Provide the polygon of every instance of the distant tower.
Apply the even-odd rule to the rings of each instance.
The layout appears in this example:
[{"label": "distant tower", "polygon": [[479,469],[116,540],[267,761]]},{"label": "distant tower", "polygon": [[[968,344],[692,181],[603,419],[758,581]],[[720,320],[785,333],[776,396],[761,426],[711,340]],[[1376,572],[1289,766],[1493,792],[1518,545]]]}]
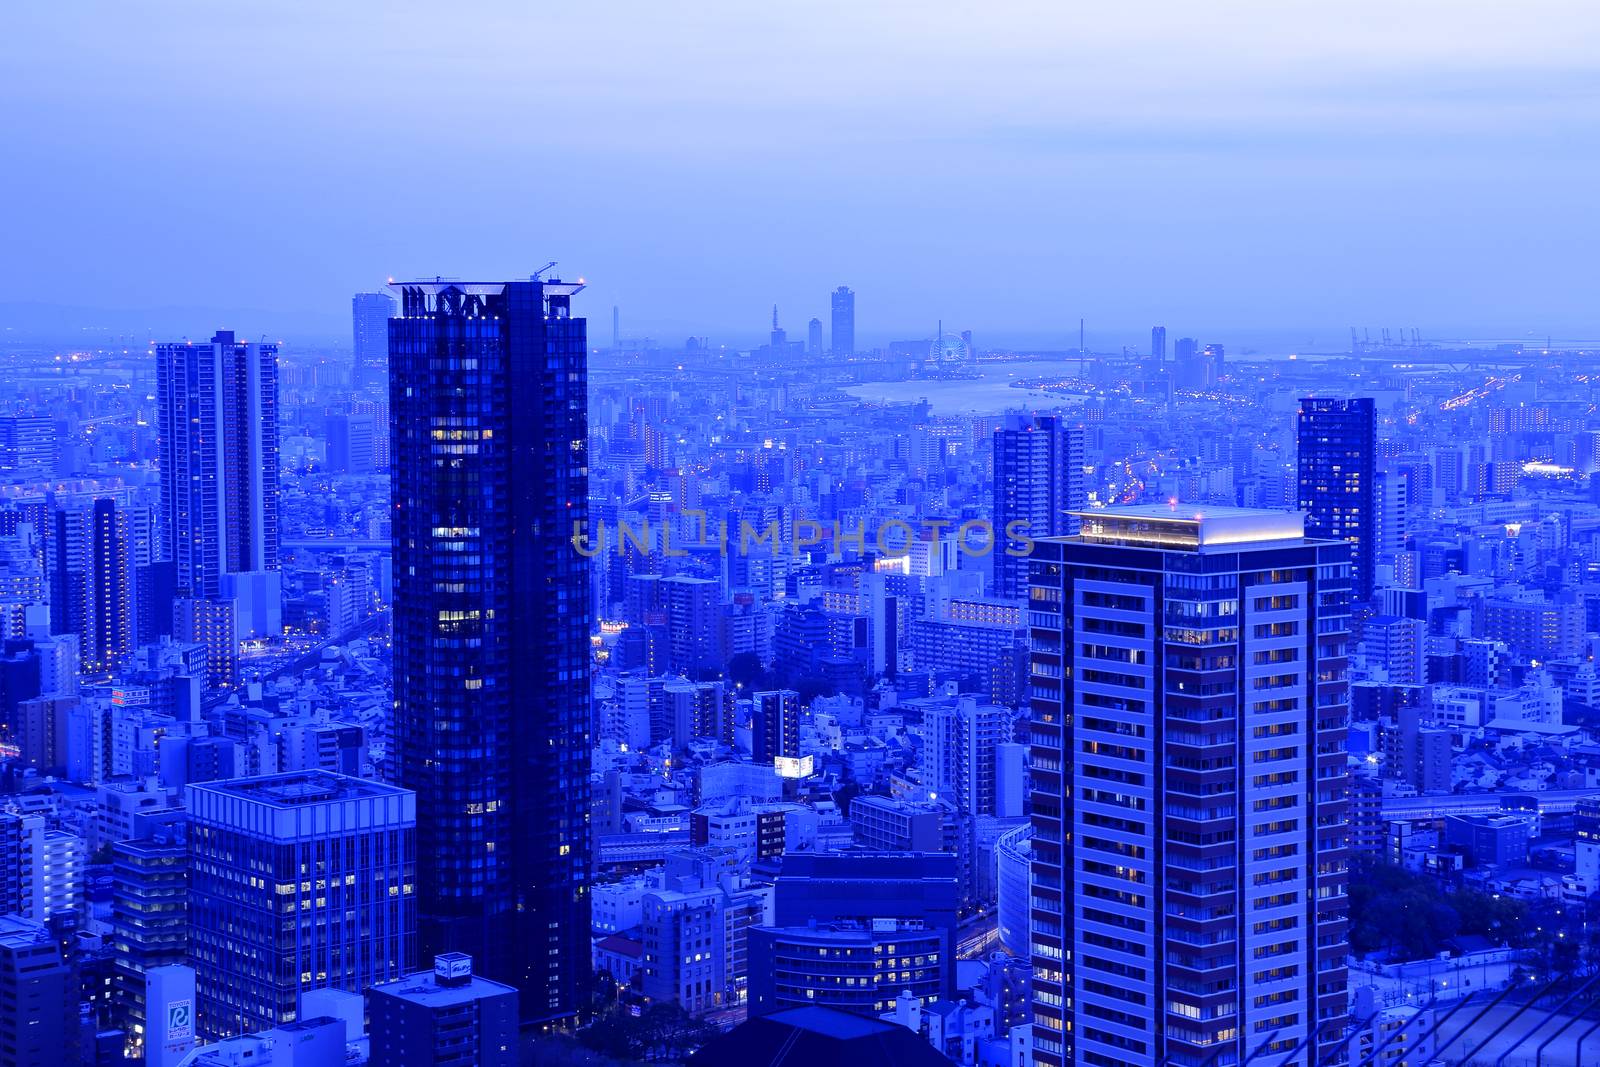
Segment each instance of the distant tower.
[{"label": "distant tower", "polygon": [[1199,359],[1199,343],[1192,337],[1181,337],[1174,343],[1174,358],[1175,380],[1184,388],[1198,388],[1204,386],[1204,369]]},{"label": "distant tower", "polygon": [[774,304],[772,312],[772,326],[770,338],[770,345],[774,350],[783,350],[787,344],[787,334],[779,325],[778,305]]},{"label": "distant tower", "polygon": [[1203,351],[1212,381],[1218,380],[1223,376],[1225,368],[1224,356],[1225,352],[1223,344],[1207,344]]},{"label": "distant tower", "polygon": [[1167,332],[1165,326],[1157,326],[1152,329],[1151,338],[1151,356],[1159,364],[1164,364],[1167,356]]},{"label": "distant tower", "polygon": [[380,384],[386,381],[388,320],[394,313],[394,301],[387,293],[359,293],[352,298],[353,338],[352,386],[358,389],[369,384]]},{"label": "distant tower", "polygon": [[852,356],[856,350],[855,321],[855,295],[852,290],[845,286],[840,286],[832,293],[831,332],[832,353],[837,356]]},{"label": "distant tower", "polygon": [[808,324],[807,353],[815,356],[823,354],[823,327],[820,319],[813,317]]},{"label": "distant tower", "polygon": [[1342,399],[1306,398],[1301,401],[1297,431],[1298,453],[1298,506],[1307,514],[1306,529],[1310,536],[1350,541],[1355,600],[1364,601],[1372,597],[1377,541],[1376,478],[1376,411],[1372,397]]}]

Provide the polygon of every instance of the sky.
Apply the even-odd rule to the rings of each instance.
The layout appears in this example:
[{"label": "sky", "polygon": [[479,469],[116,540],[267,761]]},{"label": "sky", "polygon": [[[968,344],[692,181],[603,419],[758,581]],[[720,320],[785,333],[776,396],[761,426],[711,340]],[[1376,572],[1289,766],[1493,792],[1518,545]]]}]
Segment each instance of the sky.
[{"label": "sky", "polygon": [[1150,324],[1212,340],[1267,335],[1331,349],[1347,345],[1349,326],[1420,328],[1426,337],[1600,337],[1596,274],[1600,165],[1600,5],[1588,0],[1261,0],[943,3],[936,0],[473,2],[86,2],[12,5],[0,43],[0,328],[261,333],[348,341],[349,296],[398,277],[516,278],[556,259],[560,276],[585,278],[592,337],[608,341],[614,304],[626,335],[748,344],[765,333],[774,302],[795,337],[841,283],[856,289],[862,344],[969,328],[985,344],[1074,345],[1081,316],[1093,342],[1147,344]]}]

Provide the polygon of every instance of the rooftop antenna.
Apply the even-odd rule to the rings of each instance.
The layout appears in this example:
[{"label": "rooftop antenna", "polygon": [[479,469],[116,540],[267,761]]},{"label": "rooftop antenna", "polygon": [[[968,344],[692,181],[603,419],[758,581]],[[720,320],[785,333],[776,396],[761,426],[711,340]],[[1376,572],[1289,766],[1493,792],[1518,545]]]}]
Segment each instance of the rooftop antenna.
[{"label": "rooftop antenna", "polygon": [[543,281],[542,275],[549,270],[557,265],[557,261],[550,261],[533,273],[532,278],[536,281]]}]

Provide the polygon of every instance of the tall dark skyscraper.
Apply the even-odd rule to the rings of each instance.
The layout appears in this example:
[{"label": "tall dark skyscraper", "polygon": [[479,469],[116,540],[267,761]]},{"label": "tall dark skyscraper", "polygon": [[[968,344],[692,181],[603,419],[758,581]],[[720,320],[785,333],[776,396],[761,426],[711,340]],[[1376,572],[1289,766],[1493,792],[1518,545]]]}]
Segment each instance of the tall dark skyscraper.
[{"label": "tall dark skyscraper", "polygon": [[170,343],[157,346],[160,488],[164,557],[174,563],[176,636],[207,644],[212,684],[229,684],[237,650],[238,618],[225,575],[278,571],[279,447],[277,345],[236,341],[232,331],[219,331],[209,343]]},{"label": "tall dark skyscraper", "polygon": [[522,1012],[532,1022],[572,1017],[582,1003],[589,970],[588,830],[590,589],[586,564],[573,539],[588,517],[585,320],[570,317],[571,298],[582,285],[536,280],[492,283],[416,282],[397,284],[402,308],[389,327],[394,577],[394,679],[399,780],[417,793],[421,957],[452,951],[469,953],[479,974],[518,987]]},{"label": "tall dark skyscraper", "polygon": [[1166,362],[1167,350],[1167,329],[1163,326],[1157,326],[1152,329],[1151,355],[1158,364]]},{"label": "tall dark skyscraper", "polygon": [[1347,1038],[1346,945],[1349,548],[1341,542],[1308,538],[1299,514],[1224,507],[1155,505],[1084,512],[1080,536],[1039,541],[1031,558],[1033,856],[1031,877],[1034,1064],[1133,1066],[1261,1062],[1301,1067],[1334,1061]]},{"label": "tall dark skyscraper", "polygon": [[1351,541],[1355,597],[1363,602],[1373,593],[1377,542],[1376,453],[1376,414],[1373,398],[1330,399],[1305,397],[1301,402],[1297,428],[1298,458],[1298,507],[1307,514],[1307,531],[1314,536]]},{"label": "tall dark skyscraper", "polygon": [[[993,513],[997,542],[993,553],[996,595],[1011,598],[1027,597],[1027,557],[1008,553],[1007,549],[1021,550],[1023,539],[1076,533],[1079,524],[1072,512],[1087,506],[1084,473],[1084,433],[1079,427],[1067,427],[1057,416],[1010,416],[1003,428],[995,430],[993,465]],[[1011,533],[1011,523],[1021,523]]]},{"label": "tall dark skyscraper", "polygon": [[832,293],[831,318],[831,352],[837,356],[850,356],[856,352],[855,328],[855,295],[852,290],[845,286],[840,286]]},{"label": "tall dark skyscraper", "polygon": [[388,352],[388,321],[395,311],[395,301],[386,293],[359,293],[352,298],[353,344],[352,384],[356,387],[385,382]]}]

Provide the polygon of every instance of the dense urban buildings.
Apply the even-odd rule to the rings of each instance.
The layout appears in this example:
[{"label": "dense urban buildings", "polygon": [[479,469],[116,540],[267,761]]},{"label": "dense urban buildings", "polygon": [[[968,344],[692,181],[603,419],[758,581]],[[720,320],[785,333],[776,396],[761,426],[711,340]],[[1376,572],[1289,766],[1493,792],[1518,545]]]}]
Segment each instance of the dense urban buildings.
[{"label": "dense urban buildings", "polygon": [[571,316],[571,301],[582,285],[534,280],[499,283],[409,282],[395,286],[401,307],[389,326],[390,408],[392,418],[395,738],[399,781],[417,794],[422,953],[463,952],[485,977],[517,987],[524,1019],[568,1020],[580,1010],[588,971],[590,600],[587,559],[577,550],[588,519],[589,491],[585,320]]},{"label": "dense urban buildings", "polygon": [[[627,1048],[646,1031],[670,1059],[799,1010],[832,1034],[898,1032],[961,1067],[1024,1063],[1352,1062],[1398,1047],[1461,1060],[1488,1033],[1468,1011],[1401,1011],[1446,987],[1487,1000],[1521,973],[1561,984],[1600,958],[1585,936],[1599,884],[1600,430],[1588,351],[1372,345],[1304,360],[1180,334],[1165,361],[1138,336],[1117,352],[986,349],[943,325],[814,360],[823,307],[798,308],[803,342],[752,308],[752,345],[623,338],[589,353],[571,282],[402,282],[384,325],[383,371],[339,343],[164,345],[63,360],[9,348],[16,461],[0,468],[0,904],[71,1004],[85,1060],[217,1065],[319,1055],[337,1062],[438,1062],[445,1047],[482,1060]],[[276,489],[224,453],[269,455],[248,424],[272,406]],[[1391,915],[1457,917],[1394,927]]]},{"label": "dense urban buildings", "polygon": [[1156,504],[1083,513],[1081,536],[1038,541],[1029,560],[1033,735],[1032,938],[1035,1061],[1044,1064],[1211,1064],[1220,1045],[1239,1062],[1264,1053],[1294,1064],[1320,1063],[1340,1047],[1346,1005],[1346,734],[1350,571],[1347,544],[1307,538],[1299,515],[1224,507]]}]

